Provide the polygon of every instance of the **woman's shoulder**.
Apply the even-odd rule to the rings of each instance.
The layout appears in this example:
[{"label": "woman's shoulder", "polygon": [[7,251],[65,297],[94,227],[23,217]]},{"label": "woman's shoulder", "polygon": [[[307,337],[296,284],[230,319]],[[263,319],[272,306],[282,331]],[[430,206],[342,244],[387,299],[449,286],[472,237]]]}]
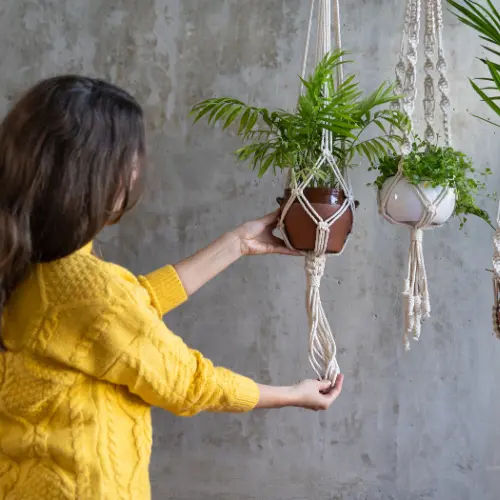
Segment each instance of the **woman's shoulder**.
[{"label": "woman's shoulder", "polygon": [[131,291],[140,286],[138,279],[128,270],[116,264],[105,261],[91,254],[77,252],[67,257],[47,263],[38,264],[35,273],[42,301],[48,306],[57,306],[68,307],[108,301],[112,299],[127,300]]},{"label": "woman's shoulder", "polygon": [[98,317],[132,313],[150,305],[149,294],[134,275],[123,267],[103,261],[91,254],[77,252],[64,258],[49,262],[34,265],[27,276],[17,287],[9,300],[5,311],[3,336],[9,348],[14,350],[30,344],[34,336],[38,337],[37,332],[48,322],[54,322],[56,317],[60,323],[69,321],[75,328],[80,324],[88,328]]}]

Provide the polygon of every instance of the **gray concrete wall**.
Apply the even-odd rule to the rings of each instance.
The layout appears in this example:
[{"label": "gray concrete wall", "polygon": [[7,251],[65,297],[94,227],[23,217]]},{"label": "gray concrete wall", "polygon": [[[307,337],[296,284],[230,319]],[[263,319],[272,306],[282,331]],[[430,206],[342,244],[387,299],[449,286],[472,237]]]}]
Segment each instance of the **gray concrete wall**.
[{"label": "gray concrete wall", "polygon": [[[433,318],[425,324],[421,342],[407,355],[401,350],[401,288],[408,244],[408,231],[388,225],[377,214],[374,191],[365,185],[373,177],[361,168],[353,173],[357,198],[361,201],[357,231],[343,257],[330,259],[321,291],[340,346],[339,361],[346,376],[344,394],[329,412],[318,414],[295,409],[254,413],[241,416],[205,414],[187,420],[154,411],[155,440],[151,468],[154,499],[189,500],[300,500],[370,499],[496,500],[500,495],[500,388],[498,381],[500,343],[490,335],[491,282],[485,268],[490,267],[492,233],[484,223],[473,219],[461,233],[455,221],[425,237],[425,248],[433,305]],[[116,2],[69,0],[1,0],[0,5],[0,112],[4,112],[13,98],[40,78],[62,72],[80,72],[107,78],[133,92],[145,107],[148,119],[150,153],[153,166],[148,191],[140,207],[100,238],[104,255],[139,272],[186,256],[234,225],[273,209],[281,184],[269,176],[259,182],[246,167],[236,165],[231,154],[239,140],[200,124],[193,129],[187,115],[190,105],[206,96],[230,94],[266,105],[292,107],[296,98],[296,80],[304,41],[308,2],[296,0],[121,0]],[[307,364],[302,261],[274,256],[243,259],[200,291],[190,302],[166,318],[170,327],[214,360],[266,383],[290,384],[311,373]],[[484,112],[465,77],[481,74],[481,65],[473,57],[481,52],[475,35],[446,12],[446,43],[449,55],[455,144],[472,156],[479,167],[492,167],[491,188],[500,181],[498,132],[468,114]],[[364,89],[392,77],[404,8],[402,0],[343,1],[344,45],[351,51]]]}]

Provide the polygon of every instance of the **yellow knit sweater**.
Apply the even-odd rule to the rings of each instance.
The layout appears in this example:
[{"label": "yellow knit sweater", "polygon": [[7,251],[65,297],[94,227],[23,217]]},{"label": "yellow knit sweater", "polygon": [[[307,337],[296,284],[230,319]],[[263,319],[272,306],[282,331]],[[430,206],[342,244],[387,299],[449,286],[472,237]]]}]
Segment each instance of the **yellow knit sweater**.
[{"label": "yellow knit sweater", "polygon": [[203,410],[218,411],[243,411],[252,409],[258,401],[258,387],[252,380],[212,364],[198,352],[187,347],[182,340],[167,329],[160,317],[186,299],[186,294],[173,267],[168,266],[139,279],[121,267],[98,259],[90,253],[91,245],[87,246],[76,253],[60,260],[34,266],[29,276],[17,287],[4,312],[2,334],[7,351],[0,353],[0,498],[8,500],[79,499],[150,499],[148,470],[152,438],[150,406],[158,406],[179,415],[188,416]]}]

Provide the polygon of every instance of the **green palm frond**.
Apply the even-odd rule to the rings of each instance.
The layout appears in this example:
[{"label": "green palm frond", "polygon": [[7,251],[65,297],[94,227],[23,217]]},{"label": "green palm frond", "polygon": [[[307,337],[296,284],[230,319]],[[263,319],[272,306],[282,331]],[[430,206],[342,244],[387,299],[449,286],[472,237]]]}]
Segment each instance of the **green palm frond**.
[{"label": "green palm frond", "polygon": [[[342,83],[336,83],[335,74],[347,61],[343,59],[344,53],[338,50],[326,55],[307,78],[301,79],[305,91],[300,95],[294,112],[278,109],[272,111],[246,104],[236,98],[226,97],[208,99],[195,105],[191,111],[195,122],[204,118],[212,125],[218,123],[225,129],[234,125],[235,133],[247,143],[236,151],[237,160],[248,162],[261,178],[269,169],[291,168],[298,182],[313,173],[313,185],[330,185],[333,181],[329,167],[315,168],[316,159],[320,156],[321,140],[324,129],[332,133],[333,141],[333,156],[341,167],[349,166],[356,154],[373,162],[376,156],[392,151],[399,138],[392,130],[401,132],[409,127],[404,113],[384,108],[385,105],[397,99],[391,85],[384,83],[364,98],[353,75],[346,77]],[[376,137],[367,139],[361,137],[371,125],[381,134]]]},{"label": "green palm frond", "polygon": [[[482,45],[493,56],[500,57],[500,14],[493,4],[491,0],[486,0],[486,6],[472,0],[463,0],[463,3],[453,0],[448,0],[451,6],[456,9],[455,14],[461,22],[471,27],[479,33],[479,37],[486,42],[495,46]],[[476,80],[485,80],[494,84],[486,87],[480,87],[475,81],[471,80],[471,84],[474,90],[496,115],[500,117],[500,107],[496,103],[500,98],[500,64],[487,58],[479,58],[486,66],[491,77],[486,78],[477,78]],[[490,123],[500,127],[499,124],[483,117],[478,117]]]}]

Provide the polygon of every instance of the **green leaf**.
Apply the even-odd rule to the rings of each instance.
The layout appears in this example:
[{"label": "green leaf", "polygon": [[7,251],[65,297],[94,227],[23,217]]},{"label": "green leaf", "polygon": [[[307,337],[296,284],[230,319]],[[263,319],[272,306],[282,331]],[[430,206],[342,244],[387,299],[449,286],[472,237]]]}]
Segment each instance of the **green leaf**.
[{"label": "green leaf", "polygon": [[256,123],[259,115],[257,111],[252,111],[247,122],[245,133],[246,132],[247,135],[252,129]]},{"label": "green leaf", "polygon": [[494,103],[492,99],[471,79],[470,80],[471,84],[474,89],[481,97],[493,110],[496,114],[500,116],[500,107]]},{"label": "green leaf", "polygon": [[241,115],[240,124],[238,130],[238,135],[242,135],[242,133],[246,128],[247,123],[249,115],[250,115],[250,108],[247,107],[244,112],[242,116]]},{"label": "green leaf", "polygon": [[269,155],[261,165],[259,170],[258,177],[260,177],[261,178],[267,171],[273,160],[273,159],[272,155]]},{"label": "green leaf", "polygon": [[213,108],[215,104],[209,103],[208,102],[205,106],[201,106],[193,107],[190,113],[190,114],[195,115],[195,117],[193,123],[195,123],[201,119],[201,118]]}]

